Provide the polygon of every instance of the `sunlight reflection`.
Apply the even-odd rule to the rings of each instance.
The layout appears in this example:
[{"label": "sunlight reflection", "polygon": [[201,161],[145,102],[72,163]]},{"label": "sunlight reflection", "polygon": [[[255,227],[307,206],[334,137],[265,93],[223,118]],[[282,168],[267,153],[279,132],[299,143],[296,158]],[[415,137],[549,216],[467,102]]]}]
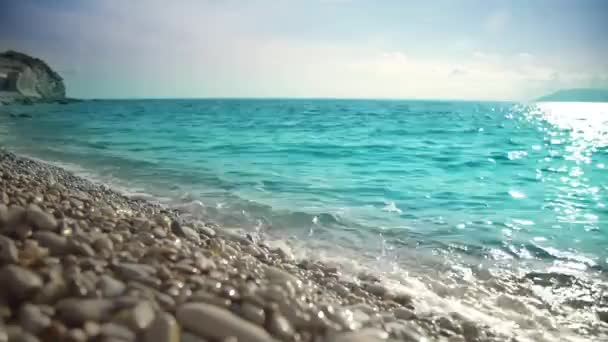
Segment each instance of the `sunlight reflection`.
[{"label": "sunlight reflection", "polygon": [[[589,185],[590,169],[593,165],[594,155],[601,157],[603,153],[608,152],[608,103],[560,102],[546,102],[537,104],[529,119],[549,123],[551,128],[545,130],[547,146],[552,146],[548,152],[550,156],[545,158],[546,162],[555,162],[561,159],[566,163],[559,167],[559,171],[568,175],[545,175],[542,180],[554,184],[553,190],[546,188],[546,200],[556,213],[561,213],[557,217],[560,222],[570,224],[585,224],[585,231],[593,231],[598,229],[599,217],[595,214],[589,211],[588,202],[595,202],[596,206],[601,206],[602,198],[600,189]],[[603,164],[599,163],[594,166],[599,170]],[[601,175],[606,177],[608,182],[608,175]]]}]

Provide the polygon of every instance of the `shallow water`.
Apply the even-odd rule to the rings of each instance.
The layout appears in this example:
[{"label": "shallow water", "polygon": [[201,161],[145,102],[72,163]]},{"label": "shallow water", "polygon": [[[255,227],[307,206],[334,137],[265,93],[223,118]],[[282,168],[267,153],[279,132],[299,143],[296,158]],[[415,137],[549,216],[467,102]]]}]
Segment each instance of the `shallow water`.
[{"label": "shallow water", "polygon": [[[587,282],[582,292],[555,295],[555,279],[550,292],[537,295],[547,302],[590,296],[591,302],[563,316],[568,323],[589,320],[603,295],[594,287],[604,281],[608,258],[608,103],[550,103],[528,104],[477,102],[341,100],[140,100],[83,102],[78,104],[3,108],[3,112],[31,114],[31,118],[0,114],[0,144],[31,156],[64,164],[79,172],[135,194],[180,207],[192,217],[215,221],[223,226],[250,231],[294,251],[298,256],[310,256],[339,263],[346,269],[382,272],[387,282],[418,291],[422,287],[441,299],[457,297],[460,306],[470,296],[474,306],[486,290],[477,293],[471,284],[490,280],[518,284],[533,272],[573,275]],[[523,319],[529,314],[515,311],[517,319],[505,314],[503,321]],[[496,296],[486,309],[492,310],[492,305],[510,306]],[[505,330],[515,329],[508,322]]]}]

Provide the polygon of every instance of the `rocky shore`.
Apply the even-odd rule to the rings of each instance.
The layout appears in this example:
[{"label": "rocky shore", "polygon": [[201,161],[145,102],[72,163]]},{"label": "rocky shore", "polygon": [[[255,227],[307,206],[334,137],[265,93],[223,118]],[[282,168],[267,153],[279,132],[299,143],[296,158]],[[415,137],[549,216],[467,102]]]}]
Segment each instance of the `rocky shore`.
[{"label": "rocky shore", "polygon": [[514,341],[455,313],[424,315],[416,311],[416,299],[406,294],[393,292],[383,286],[373,276],[361,274],[358,282],[346,282],[340,279],[340,270],[317,262],[295,260],[282,249],[273,249],[251,236],[240,236],[205,222],[189,222],[182,219],[178,211],[147,202],[126,197],[108,188],[77,177],[65,170],[0,150],[0,341],[150,341],[166,342],[185,341],[250,342],[293,341],[346,342],[371,341]]}]

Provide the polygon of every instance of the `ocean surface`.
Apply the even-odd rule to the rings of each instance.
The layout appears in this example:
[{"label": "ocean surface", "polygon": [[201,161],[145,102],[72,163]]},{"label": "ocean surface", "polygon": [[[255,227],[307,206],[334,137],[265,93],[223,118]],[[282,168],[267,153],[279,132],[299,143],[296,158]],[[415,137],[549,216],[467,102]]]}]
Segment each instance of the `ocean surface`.
[{"label": "ocean surface", "polygon": [[[537,331],[566,338],[565,327],[575,332],[570,337],[598,335],[598,322],[593,311],[608,303],[606,276],[608,265],[608,103],[538,103],[342,100],[208,100],[89,101],[65,105],[43,105],[0,108],[0,144],[19,153],[59,164],[136,196],[177,207],[193,218],[207,220],[232,229],[249,232],[278,248],[288,249],[299,258],[313,258],[340,265],[345,275],[369,272],[380,275],[385,282],[423,296],[430,309],[465,306],[471,315],[483,315],[489,323],[508,330]],[[542,309],[527,301],[535,297],[547,306]],[[533,291],[524,295],[506,285]],[[536,313],[544,319],[529,321]],[[508,300],[523,302],[524,309]],[[566,291],[561,281],[571,282]]]}]

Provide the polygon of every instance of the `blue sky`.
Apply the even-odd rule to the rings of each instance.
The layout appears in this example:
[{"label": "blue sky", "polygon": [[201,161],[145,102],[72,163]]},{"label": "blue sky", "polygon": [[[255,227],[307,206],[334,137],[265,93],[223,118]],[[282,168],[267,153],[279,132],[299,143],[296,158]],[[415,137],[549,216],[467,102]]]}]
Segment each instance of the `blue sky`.
[{"label": "blue sky", "polygon": [[483,99],[526,100],[560,88],[581,87],[608,87],[608,1],[596,0],[497,1],[449,0],[427,1],[365,0],[181,0],[170,2],[155,0],[141,1],[129,0],[83,1],[4,0],[0,14],[0,50],[16,49],[41,57],[64,75],[70,95],[76,97],[337,97]]}]

